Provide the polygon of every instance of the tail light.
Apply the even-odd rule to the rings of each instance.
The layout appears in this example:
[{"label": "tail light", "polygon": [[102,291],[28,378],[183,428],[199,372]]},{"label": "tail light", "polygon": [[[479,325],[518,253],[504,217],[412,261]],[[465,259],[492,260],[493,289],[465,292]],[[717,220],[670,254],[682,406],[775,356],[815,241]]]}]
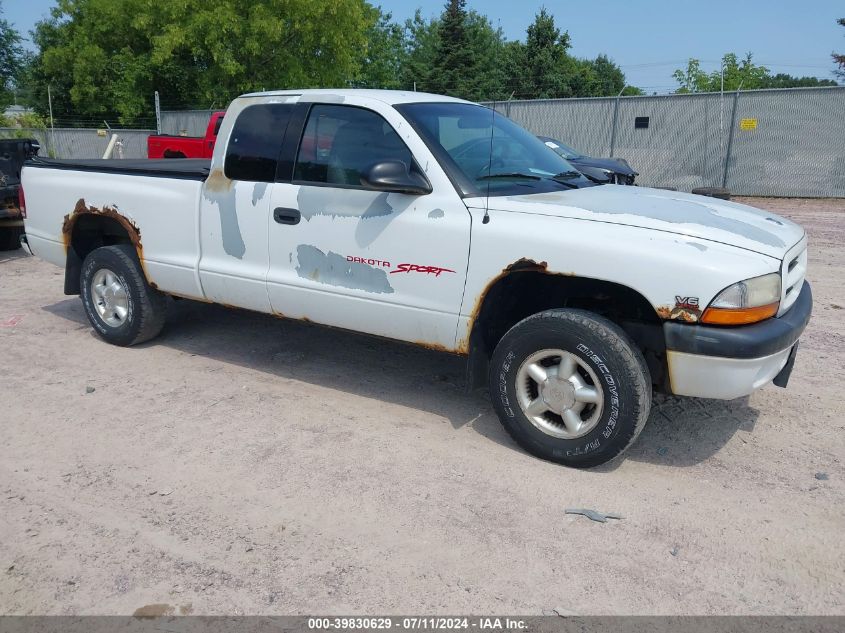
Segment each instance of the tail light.
[{"label": "tail light", "polygon": [[25,195],[24,190],[22,184],[19,188],[18,196],[19,202],[19,207],[21,212],[21,216],[24,220],[27,218],[26,209]]}]

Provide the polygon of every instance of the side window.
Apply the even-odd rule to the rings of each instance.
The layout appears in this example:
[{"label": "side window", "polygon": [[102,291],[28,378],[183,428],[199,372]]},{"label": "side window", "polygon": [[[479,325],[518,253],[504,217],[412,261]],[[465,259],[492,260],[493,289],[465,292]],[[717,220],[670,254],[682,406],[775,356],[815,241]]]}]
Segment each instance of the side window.
[{"label": "side window", "polygon": [[386,160],[400,160],[410,169],[413,164],[411,152],[389,124],[377,113],[357,107],[329,105],[314,105],[310,112],[300,146],[294,173],[294,180],[300,181],[351,186],[361,186],[361,177],[373,164]]},{"label": "side window", "polygon": [[287,125],[293,110],[293,104],[261,104],[247,107],[241,113],[236,120],[228,142],[224,168],[225,175],[232,180],[260,182],[274,182],[278,159]]}]

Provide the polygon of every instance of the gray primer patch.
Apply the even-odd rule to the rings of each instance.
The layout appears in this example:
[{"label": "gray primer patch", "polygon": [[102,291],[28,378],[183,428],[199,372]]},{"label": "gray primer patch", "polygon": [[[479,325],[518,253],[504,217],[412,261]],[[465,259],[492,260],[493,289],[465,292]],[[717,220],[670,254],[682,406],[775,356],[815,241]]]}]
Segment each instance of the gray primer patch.
[{"label": "gray primer patch", "polygon": [[261,182],[254,185],[252,196],[252,205],[256,206],[260,200],[264,197],[268,184],[269,183]]},{"label": "gray primer patch", "polygon": [[692,242],[685,242],[686,244],[703,252],[708,250],[708,247],[704,245]]},{"label": "gray primer patch", "polygon": [[339,95],[321,94],[305,94],[299,98],[299,103],[317,103],[340,104],[345,103],[345,97]]},{"label": "gray primer patch", "polygon": [[367,292],[389,294],[395,292],[389,283],[386,270],[361,263],[349,262],[342,256],[331,251],[327,254],[312,245],[298,245],[297,250],[298,264],[296,268],[297,273],[300,277],[324,284],[366,291]]},{"label": "gray primer patch", "polygon": [[[373,192],[358,190],[302,186],[299,190],[297,196],[298,208],[303,218],[308,221],[315,216],[320,215],[334,218],[341,217],[348,217],[359,218],[363,220],[391,215],[395,209],[387,201],[390,193],[381,193],[372,198]],[[369,202],[368,206],[362,215],[361,208]]]},{"label": "gray primer patch", "polygon": [[[688,194],[656,195],[645,191],[627,191],[612,193],[590,190],[604,187],[536,194],[530,197],[532,201],[543,201],[572,205],[596,214],[639,216],[678,225],[698,225],[735,234],[756,242],[776,247],[784,247],[785,243],[776,235],[760,226],[756,226],[746,219],[749,213],[764,220],[765,214],[757,209],[743,208],[729,202],[704,202],[694,199]],[[630,211],[631,196],[637,196],[639,205],[636,211]],[[742,211],[741,217],[730,217],[736,211]]]},{"label": "gray primer patch", "polygon": [[429,212],[428,215],[429,218],[440,218],[444,217],[445,213],[442,209],[438,208]]},{"label": "gray primer patch", "polygon": [[209,195],[207,191],[205,197],[213,204],[218,206],[223,249],[229,255],[239,259],[243,258],[246,248],[239,226],[236,208],[235,192],[232,190],[225,193]]}]

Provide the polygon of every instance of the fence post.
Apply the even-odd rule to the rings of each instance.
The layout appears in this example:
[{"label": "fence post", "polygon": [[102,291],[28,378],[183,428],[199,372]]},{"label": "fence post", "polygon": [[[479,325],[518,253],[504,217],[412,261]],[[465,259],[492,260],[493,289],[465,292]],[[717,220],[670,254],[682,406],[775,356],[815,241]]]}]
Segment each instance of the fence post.
[{"label": "fence post", "polygon": [[155,90],[155,112],[156,118],[157,134],[162,135],[161,113],[160,104],[159,92]]},{"label": "fence post", "polygon": [[616,119],[619,114],[619,98],[623,93],[619,93],[616,98],[616,103],[613,107],[613,124],[610,129],[610,153],[608,154],[608,158],[613,158],[613,149],[616,145]]},{"label": "fence post", "polygon": [[740,92],[738,88],[735,94],[732,111],[729,135],[724,161],[724,167],[721,187],[725,189],[727,181],[733,139],[735,133],[737,105],[738,99]]}]

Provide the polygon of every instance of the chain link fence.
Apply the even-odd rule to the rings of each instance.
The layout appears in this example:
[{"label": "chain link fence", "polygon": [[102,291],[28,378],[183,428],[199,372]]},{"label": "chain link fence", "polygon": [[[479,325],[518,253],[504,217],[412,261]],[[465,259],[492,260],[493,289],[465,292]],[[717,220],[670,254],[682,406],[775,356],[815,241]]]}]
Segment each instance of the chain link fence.
[{"label": "chain link fence", "polygon": [[119,141],[113,152],[113,158],[147,158],[147,138],[156,132],[151,130],[106,130],[104,136],[99,129],[59,128],[53,130],[41,128],[0,128],[0,138],[34,138],[38,140],[42,148],[39,155],[47,157],[87,159],[101,158],[106,150],[112,134],[117,134]]},{"label": "chain link fence", "polygon": [[673,187],[686,192],[697,187],[725,187],[736,195],[791,197],[845,197],[845,87],[832,87],[679,95],[497,102],[488,104],[538,135],[553,137],[592,157],[624,157],[639,174],[638,183],[645,186]]},{"label": "chain link fence", "polygon": [[[686,192],[698,187],[725,187],[736,195],[798,197],[845,197],[845,87],[831,87],[678,95],[496,102],[488,104],[536,134],[556,138],[585,154],[598,157],[623,157],[639,172],[638,183],[645,186],[672,187]],[[128,158],[145,158],[147,138],[154,130],[111,130],[104,136],[96,129],[34,129],[0,128],[0,137],[35,137],[42,145],[42,154],[63,158],[101,158],[113,132],[118,134],[121,144],[114,156]],[[161,112],[162,133],[203,137],[213,110],[165,111]]]},{"label": "chain link fence", "polygon": [[204,137],[211,115],[215,112],[226,108],[222,108],[217,110],[196,110],[174,111],[161,111],[161,125],[163,134]]}]

